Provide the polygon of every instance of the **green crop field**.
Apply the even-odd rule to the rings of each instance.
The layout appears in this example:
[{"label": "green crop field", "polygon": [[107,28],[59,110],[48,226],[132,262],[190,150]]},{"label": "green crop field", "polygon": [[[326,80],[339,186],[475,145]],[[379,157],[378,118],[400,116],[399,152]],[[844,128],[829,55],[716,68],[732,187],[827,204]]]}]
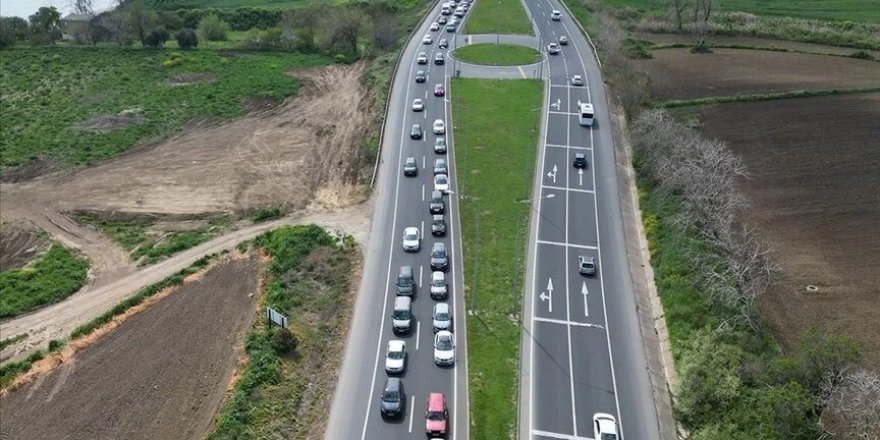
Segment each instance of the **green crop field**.
[{"label": "green crop field", "polygon": [[[202,49],[190,51],[155,50],[108,47],[23,48],[4,50],[0,67],[0,88],[2,92],[3,114],[0,126],[0,166],[5,167],[23,164],[41,158],[63,165],[89,164],[117,155],[141,141],[164,137],[180,128],[184,122],[198,115],[231,118],[245,113],[244,100],[249,97],[280,99],[298,92],[299,81],[284,72],[288,68],[314,66],[330,63],[326,57],[286,53],[246,52],[233,53]],[[93,117],[126,115],[142,119],[141,123],[102,132],[86,131],[82,124]],[[196,76],[202,81],[183,85],[171,84],[168,80]]]},{"label": "green crop field", "polygon": [[[880,22],[880,4],[875,0],[726,0],[718,3],[721,11],[739,11],[759,15],[783,16],[831,20],[845,20],[867,22]],[[669,3],[665,0],[603,0],[608,4],[617,7],[630,7],[643,11],[666,11]]]},{"label": "green crop field", "polygon": [[537,63],[540,59],[540,53],[535,49],[523,46],[506,44],[494,45],[496,44],[475,44],[457,48],[454,53],[455,57],[461,61],[486,65],[523,65]]},{"label": "green crop field", "polygon": [[464,34],[518,34],[533,35],[532,27],[520,0],[482,0],[475,3],[466,16]]}]

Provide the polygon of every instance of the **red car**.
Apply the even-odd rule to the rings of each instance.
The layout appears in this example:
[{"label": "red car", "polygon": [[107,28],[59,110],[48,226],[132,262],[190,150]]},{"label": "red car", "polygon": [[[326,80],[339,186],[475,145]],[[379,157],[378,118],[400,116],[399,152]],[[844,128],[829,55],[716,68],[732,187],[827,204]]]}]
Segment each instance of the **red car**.
[{"label": "red car", "polygon": [[445,94],[445,89],[443,85],[441,84],[436,84],[434,88],[434,95],[440,97],[444,96]]},{"label": "red car", "polygon": [[430,393],[427,399],[426,422],[426,434],[430,437],[440,436],[445,437],[448,431],[448,414],[445,397],[443,393]]}]

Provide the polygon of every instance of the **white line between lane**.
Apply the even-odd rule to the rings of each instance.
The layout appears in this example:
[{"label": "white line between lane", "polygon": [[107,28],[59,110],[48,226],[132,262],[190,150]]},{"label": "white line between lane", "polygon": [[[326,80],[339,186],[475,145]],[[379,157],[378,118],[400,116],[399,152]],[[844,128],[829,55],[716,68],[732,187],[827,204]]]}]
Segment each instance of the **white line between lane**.
[{"label": "white line between lane", "polygon": [[592,190],[588,190],[572,188],[555,186],[549,185],[542,185],[542,188],[547,189],[565,191],[577,192],[593,194],[596,193]]},{"label": "white line between lane", "polygon": [[532,430],[532,435],[535,435],[557,439],[566,440],[595,440],[589,437],[583,437],[564,434],[545,431],[536,430]]},{"label": "white line between lane", "polygon": [[540,240],[536,240],[536,243],[541,244],[560,246],[585,249],[592,250],[598,250],[598,247],[595,246],[581,245],[576,244],[559,242],[543,240],[538,239]]},{"label": "white line between lane", "polygon": [[420,321],[417,321],[416,340],[416,351],[420,350],[419,349],[420,333]]},{"label": "white line between lane", "polygon": [[581,146],[569,146],[563,145],[549,144],[545,144],[546,147],[556,148],[569,149],[575,149],[592,150],[592,148],[591,147]]},{"label": "white line between lane", "polygon": [[410,418],[409,429],[409,433],[412,433],[413,423],[414,417],[415,419],[415,414],[414,407],[416,399],[415,395],[414,393],[411,397],[410,395],[411,403]]},{"label": "white line between lane", "polygon": [[562,320],[549,318],[537,317],[532,318],[536,321],[556,324],[570,326],[576,326],[594,328],[601,329],[605,328],[601,325],[567,320]]},{"label": "white line between lane", "polygon": [[[573,358],[571,336],[571,326],[567,324],[568,363],[569,371],[570,391],[572,410],[572,423],[574,436],[577,437],[577,422],[576,399],[574,385],[574,379]],[[569,276],[569,272],[570,268],[568,247],[565,247],[565,264],[566,316],[566,320],[570,321]],[[569,197],[565,197],[565,242],[568,243],[569,235]],[[567,127],[566,140],[567,145],[571,145],[571,118],[566,118]],[[568,77],[568,68],[564,52],[562,56],[566,77]],[[567,92],[567,102],[571,102],[571,94],[569,89]],[[567,152],[565,156],[570,157],[570,152]]]}]

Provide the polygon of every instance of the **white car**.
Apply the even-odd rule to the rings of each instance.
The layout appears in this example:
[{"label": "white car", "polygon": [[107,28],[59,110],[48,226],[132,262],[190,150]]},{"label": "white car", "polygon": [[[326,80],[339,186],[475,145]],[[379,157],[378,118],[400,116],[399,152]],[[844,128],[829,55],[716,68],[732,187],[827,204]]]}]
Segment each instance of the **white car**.
[{"label": "white car", "polygon": [[573,75],[571,79],[571,84],[574,86],[581,86],[584,84],[583,77],[580,75]]},{"label": "white car", "polygon": [[560,21],[562,16],[561,11],[557,10],[552,10],[551,15],[551,20],[556,21]]},{"label": "white car", "polygon": [[444,121],[440,119],[436,119],[433,124],[433,132],[436,136],[437,135],[445,134],[445,125]]},{"label": "white car", "polygon": [[448,176],[445,174],[438,174],[434,176],[434,190],[439,191],[443,193],[449,193],[449,187]]},{"label": "white car", "polygon": [[444,272],[440,271],[433,271],[432,274],[430,289],[430,294],[433,299],[441,299],[446,298],[448,294],[446,277]]},{"label": "white car", "polygon": [[412,110],[415,112],[420,112],[424,110],[424,105],[422,99],[413,99],[412,106]]},{"label": "white car", "polygon": [[449,331],[443,330],[436,333],[434,340],[434,359],[436,366],[445,365],[447,366],[455,364],[455,346],[453,333]]},{"label": "white car", "polygon": [[433,331],[436,333],[440,331],[452,331],[452,312],[449,303],[443,302],[434,304],[432,318],[433,324],[432,322]]},{"label": "white car", "polygon": [[432,22],[430,26],[430,30],[432,31],[436,31],[439,30],[439,24],[436,22]]},{"label": "white car", "polygon": [[433,37],[430,35],[425,35],[422,41],[423,44],[428,45],[432,44],[433,42]]},{"label": "white car", "polygon": [[427,59],[427,54],[424,52],[420,52],[417,56],[417,64],[423,65],[427,64],[428,58]]},{"label": "white car", "polygon": [[420,233],[419,228],[415,227],[408,227],[404,229],[403,238],[403,247],[404,251],[409,252],[417,252],[420,247]]},{"label": "white car", "polygon": [[560,51],[559,46],[555,43],[550,43],[547,48],[549,54],[554,55],[559,53]]},{"label": "white car", "polygon": [[400,374],[405,371],[406,363],[406,346],[405,341],[399,340],[388,340],[385,361],[385,369],[388,374]]},{"label": "white car", "polygon": [[618,438],[617,424],[613,416],[605,413],[596,413],[593,418],[594,428],[594,439],[599,440],[617,440]]}]

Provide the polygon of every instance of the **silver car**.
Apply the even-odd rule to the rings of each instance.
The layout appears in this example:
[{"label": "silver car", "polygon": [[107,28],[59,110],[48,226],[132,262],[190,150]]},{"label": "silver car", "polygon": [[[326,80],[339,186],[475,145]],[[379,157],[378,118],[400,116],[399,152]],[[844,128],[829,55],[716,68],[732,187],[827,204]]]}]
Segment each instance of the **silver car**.
[{"label": "silver car", "polygon": [[403,247],[404,251],[409,252],[417,252],[420,247],[420,232],[419,228],[415,227],[408,227],[404,229],[403,238]]},{"label": "silver car", "polygon": [[435,159],[433,171],[434,175],[441,174],[448,174],[448,167],[445,159],[439,158]]},{"label": "silver car", "polygon": [[436,333],[443,330],[452,331],[452,314],[451,309],[448,303],[442,302],[434,305],[433,312],[433,331]]},{"label": "silver car", "polygon": [[433,271],[432,276],[430,290],[430,294],[433,299],[442,299],[446,298],[448,293],[447,286],[447,281],[444,272],[438,271]]}]

